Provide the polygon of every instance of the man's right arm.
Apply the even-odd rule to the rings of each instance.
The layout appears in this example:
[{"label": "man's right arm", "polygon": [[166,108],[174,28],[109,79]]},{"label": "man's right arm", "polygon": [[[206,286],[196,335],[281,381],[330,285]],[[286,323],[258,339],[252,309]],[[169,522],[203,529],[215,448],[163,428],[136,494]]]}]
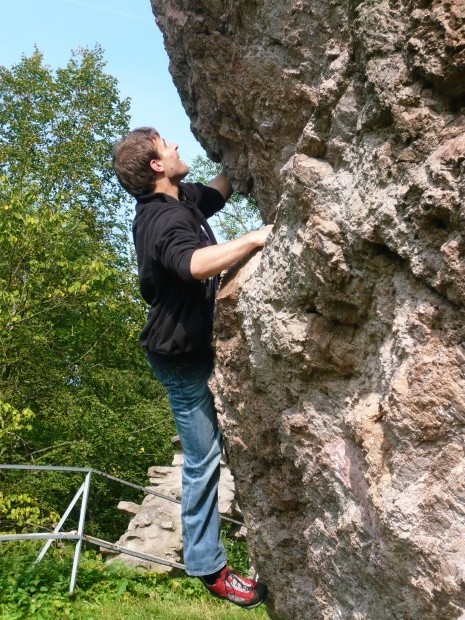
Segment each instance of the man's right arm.
[{"label": "man's right arm", "polygon": [[212,187],[221,193],[226,203],[231,196],[233,192],[232,186],[228,176],[223,170],[219,174],[208,183],[208,187]]},{"label": "man's right arm", "polygon": [[212,276],[217,275],[257,248],[263,246],[272,229],[272,224],[261,229],[253,231],[231,241],[198,249],[192,254],[190,265],[190,270],[193,277],[197,280],[203,280]]}]

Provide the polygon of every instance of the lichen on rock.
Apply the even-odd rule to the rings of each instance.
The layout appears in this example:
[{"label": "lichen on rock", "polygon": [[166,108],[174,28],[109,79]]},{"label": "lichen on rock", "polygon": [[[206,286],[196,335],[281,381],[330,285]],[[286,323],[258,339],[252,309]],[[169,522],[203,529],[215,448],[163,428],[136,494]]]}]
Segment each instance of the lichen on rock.
[{"label": "lichen on rock", "polygon": [[219,294],[216,321],[217,364],[213,384],[230,461],[247,526],[254,564],[270,587],[269,612],[272,618],[299,620],[319,618],[449,620],[465,615],[465,459],[464,455],[465,265],[464,1],[353,0],[152,0],[157,22],[164,33],[172,74],[197,136],[211,157],[222,161],[238,189],[256,198],[265,221],[274,223],[273,234],[263,251],[228,275]]}]

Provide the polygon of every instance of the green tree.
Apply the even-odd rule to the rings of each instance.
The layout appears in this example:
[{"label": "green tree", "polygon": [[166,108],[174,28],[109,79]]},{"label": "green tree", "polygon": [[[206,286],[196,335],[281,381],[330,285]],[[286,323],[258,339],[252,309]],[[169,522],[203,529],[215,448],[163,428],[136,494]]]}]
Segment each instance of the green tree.
[{"label": "green tree", "polygon": [[[53,72],[37,50],[10,69],[0,66],[0,415],[4,417],[8,443],[3,442],[3,462],[90,466],[144,484],[148,465],[166,462],[172,451],[170,437],[174,432],[164,391],[151,377],[143,354],[138,345],[138,332],[144,320],[145,306],[140,300],[128,238],[128,203],[111,169],[112,143],[128,130],[128,100],[120,100],[116,80],[106,73],[101,48],[74,52],[66,67]],[[26,477],[4,476],[4,489],[14,484],[16,493],[27,487],[28,495],[40,497],[46,511],[62,510],[66,501],[76,490],[63,474],[39,475]],[[111,527],[116,511],[108,487],[99,482],[94,485],[94,500],[112,504],[99,521]]]},{"label": "green tree", "polygon": [[[223,210],[212,218],[212,224],[215,231],[225,240],[230,240],[262,226],[262,220],[255,200],[251,196],[245,197],[234,192]],[[221,166],[213,162],[207,158],[200,155],[193,160],[187,180],[193,182],[198,181],[206,184],[221,171]]]}]

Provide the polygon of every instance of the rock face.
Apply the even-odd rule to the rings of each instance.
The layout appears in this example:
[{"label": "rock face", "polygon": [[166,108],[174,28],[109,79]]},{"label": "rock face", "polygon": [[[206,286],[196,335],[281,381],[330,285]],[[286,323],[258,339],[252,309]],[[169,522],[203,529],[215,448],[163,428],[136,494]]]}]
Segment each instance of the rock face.
[{"label": "rock face", "polygon": [[151,0],[171,59],[171,70],[195,132],[211,157],[222,161],[238,189],[254,194],[266,222],[275,222],[273,234],[263,252],[228,277],[219,295],[216,328],[217,365],[214,385],[229,456],[247,526],[254,565],[270,587],[269,612],[273,619],[446,620],[465,617],[465,467],[464,444],[465,404],[465,205],[465,2],[445,0]]}]

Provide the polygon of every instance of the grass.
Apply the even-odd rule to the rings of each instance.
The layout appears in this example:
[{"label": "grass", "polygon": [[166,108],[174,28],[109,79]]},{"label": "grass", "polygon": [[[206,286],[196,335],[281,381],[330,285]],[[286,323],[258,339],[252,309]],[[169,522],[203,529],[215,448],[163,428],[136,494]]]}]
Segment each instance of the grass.
[{"label": "grass", "polygon": [[78,574],[76,590],[71,597],[68,592],[72,561],[73,546],[50,549],[42,562],[34,565],[40,545],[30,541],[0,544],[0,620],[60,620],[64,619],[77,620],[146,620],[153,617],[159,620],[240,620],[245,617],[251,620],[266,620],[268,616],[263,606],[252,610],[243,610],[232,604],[212,598],[203,587],[199,580],[186,577],[171,578],[165,574],[132,569],[119,562],[107,564],[93,551],[85,551],[81,557]]},{"label": "grass", "polygon": [[266,620],[268,616],[264,608],[258,608],[254,610],[242,610],[229,603],[179,599],[171,601],[141,600],[123,600],[96,605],[82,603],[74,608],[74,617],[83,620],[113,620],[117,618],[127,620],[146,620],[151,617],[160,620],[239,620],[248,618]]}]

